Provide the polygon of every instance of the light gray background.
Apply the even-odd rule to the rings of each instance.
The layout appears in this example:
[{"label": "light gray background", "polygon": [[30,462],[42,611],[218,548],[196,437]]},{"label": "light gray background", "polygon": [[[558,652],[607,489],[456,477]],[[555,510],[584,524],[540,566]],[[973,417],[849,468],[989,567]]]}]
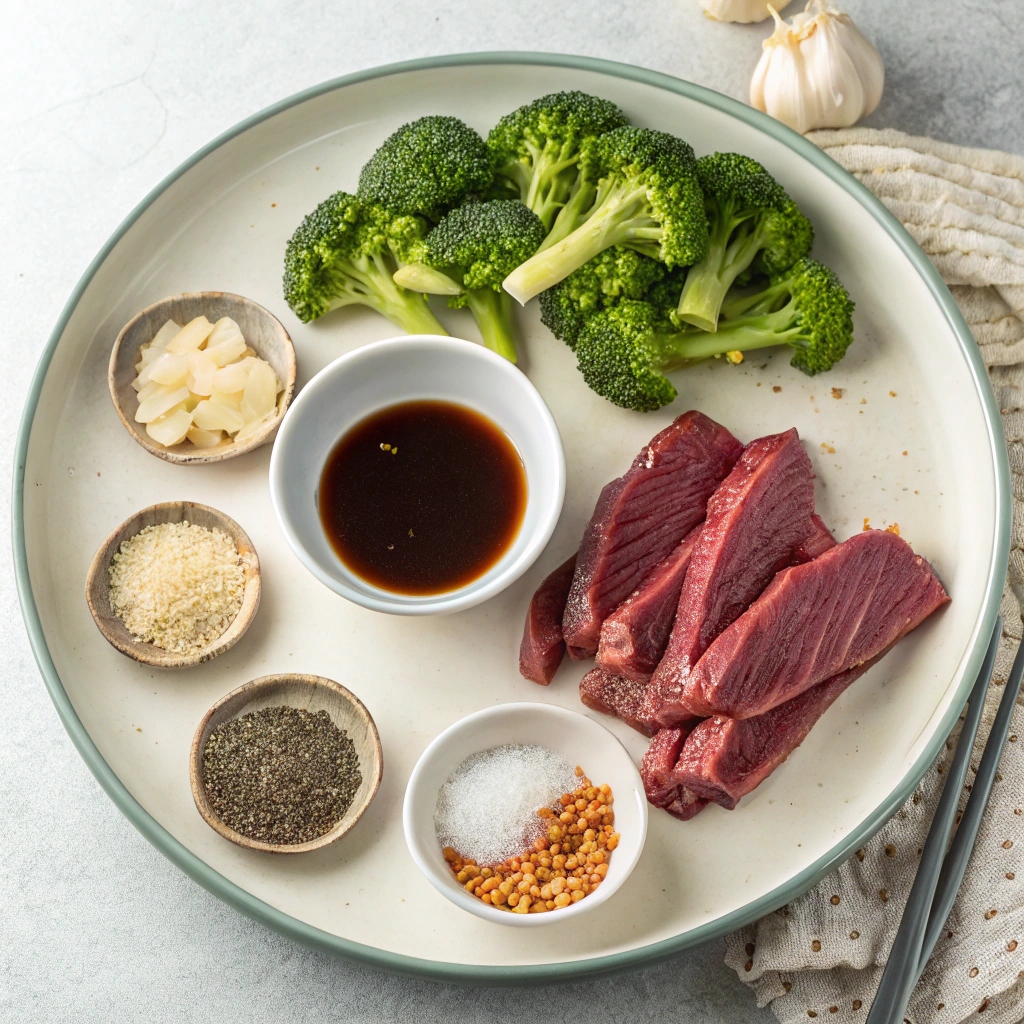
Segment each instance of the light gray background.
[{"label": "light gray background", "polygon": [[[14,436],[31,373],[64,301],[95,252],[138,200],[178,163],[215,135],[265,105],[330,77],[388,62],[455,51],[527,49],[582,53],[651,67],[743,98],[767,28],[718,25],[703,18],[697,0],[517,0],[513,3],[395,0],[370,2],[145,0],[8,0],[4,7],[0,85],[0,320],[8,399],[0,404],[3,474],[10,480]],[[75,752],[45,693],[25,637],[7,551],[4,547],[0,594],[4,694],[0,725],[0,1021],[181,1021],[528,1022],[596,1016],[605,1021],[772,1021],[722,963],[720,941],[629,976],[533,991],[457,989],[391,977],[305,950],[233,912],[197,886],[148,846],[106,798]],[[846,6],[883,53],[887,69],[886,95],[869,122],[956,142],[1024,152],[1024,16],[1020,0],[847,0]]]}]

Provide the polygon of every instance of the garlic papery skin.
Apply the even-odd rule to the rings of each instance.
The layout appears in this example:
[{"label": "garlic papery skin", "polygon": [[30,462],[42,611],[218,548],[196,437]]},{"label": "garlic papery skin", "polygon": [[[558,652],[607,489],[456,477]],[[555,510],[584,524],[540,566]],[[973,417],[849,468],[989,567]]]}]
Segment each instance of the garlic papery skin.
[{"label": "garlic papery skin", "polygon": [[[771,16],[768,0],[701,0],[705,15],[710,19],[724,22],[743,23],[752,23],[764,21]],[[775,6],[775,11],[782,11],[792,0],[781,0]]]},{"label": "garlic papery skin", "polygon": [[827,0],[810,0],[805,11],[798,13],[789,25],[772,9],[776,22],[775,32],[763,45],[763,53],[751,82],[750,103],[801,133],[820,128],[848,127],[873,111],[880,101],[884,84],[884,66],[878,52],[856,27],[849,16],[839,11]]}]

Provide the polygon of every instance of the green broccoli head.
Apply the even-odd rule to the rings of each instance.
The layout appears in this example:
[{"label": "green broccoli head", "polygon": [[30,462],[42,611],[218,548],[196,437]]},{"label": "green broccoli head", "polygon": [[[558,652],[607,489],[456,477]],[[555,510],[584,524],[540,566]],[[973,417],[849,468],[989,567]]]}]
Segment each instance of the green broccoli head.
[{"label": "green broccoli head", "polygon": [[677,392],[662,370],[663,356],[658,336],[662,321],[657,311],[648,302],[627,300],[615,307],[604,310],[589,319],[581,333],[576,348],[579,369],[587,385],[598,394],[622,408],[645,412],[658,409],[674,400]]},{"label": "green broccoli head", "polygon": [[456,117],[436,115],[421,118],[402,126],[383,143],[361,170],[358,193],[360,200],[383,207],[396,215],[421,215],[434,221],[470,195],[484,192],[490,185],[493,177],[486,145],[475,131]]},{"label": "green broccoli head", "polygon": [[629,122],[615,103],[578,91],[548,94],[518,108],[501,119],[488,135],[487,145],[497,180],[516,195],[539,216],[548,231],[559,210],[566,202],[577,179],[580,150],[583,143]]},{"label": "green broccoli head", "polygon": [[854,304],[837,276],[830,268],[815,260],[804,258],[794,265],[787,278],[791,297],[786,308],[793,308],[793,325],[789,329],[786,341],[795,351],[790,364],[810,376],[828,370],[844,356],[853,339],[853,315]]},{"label": "green broccoli head", "polygon": [[[673,267],[698,261],[707,250],[707,225],[693,151],[686,143],[664,132],[622,126],[585,143],[581,150],[580,179],[572,197],[562,210],[542,249],[506,279],[504,288],[522,303],[557,283],[613,244],[629,247]],[[561,237],[551,245],[553,235]]]},{"label": "green broccoli head", "polygon": [[284,284],[285,299],[301,321],[308,322],[319,317],[329,310],[335,292],[334,281],[337,267],[364,249],[367,240],[372,246],[377,239],[373,218],[368,218],[355,196],[340,190],[327,198],[305,217],[288,242],[285,255]]},{"label": "green broccoli head", "polygon": [[[614,245],[589,261],[558,284],[540,295],[541,321],[559,338],[574,349],[585,322],[589,317],[626,299],[643,299],[666,274],[664,265],[633,250]],[[671,297],[671,308],[675,308],[679,286]]]},{"label": "green broccoli head", "polygon": [[424,262],[456,279],[468,290],[488,288],[498,292],[506,276],[534,253],[544,238],[544,227],[538,216],[519,200],[493,200],[465,204],[448,213],[426,238]]},{"label": "green broccoli head", "polygon": [[787,193],[759,162],[742,154],[717,152],[700,158],[697,162],[697,174],[709,206],[709,215],[745,218],[757,211],[773,209],[781,210],[789,200]]},{"label": "green broccoli head", "polygon": [[760,230],[760,240],[763,246],[752,264],[752,270],[774,276],[782,273],[810,253],[814,238],[813,228],[807,217],[802,214],[794,201],[788,200],[782,208],[769,210],[762,219]]},{"label": "green broccoli head", "polygon": [[716,330],[724,297],[734,282],[748,280],[752,273],[778,274],[809,252],[814,237],[811,225],[778,182],[754,159],[735,153],[714,153],[697,160],[697,172],[703,190],[710,235],[707,255],[691,269],[679,300],[678,311],[680,319],[708,331]]},{"label": "green broccoli head", "polygon": [[418,218],[395,219],[379,207],[365,206],[353,195],[340,191],[330,196],[305,217],[288,242],[285,253],[283,286],[286,301],[301,321],[309,322],[340,306],[360,304],[374,309],[411,333],[446,334],[430,311],[423,297],[394,285],[392,275],[397,266],[396,251],[421,245],[426,232],[425,224]]}]

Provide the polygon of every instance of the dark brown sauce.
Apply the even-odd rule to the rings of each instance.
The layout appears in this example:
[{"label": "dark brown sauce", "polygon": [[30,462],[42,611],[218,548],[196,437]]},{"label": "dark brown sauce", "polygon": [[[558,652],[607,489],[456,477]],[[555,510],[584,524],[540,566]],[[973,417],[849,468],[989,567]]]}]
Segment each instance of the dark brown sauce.
[{"label": "dark brown sauce", "polygon": [[508,550],[522,526],[527,496],[525,471],[517,451],[503,431],[486,417],[466,407],[443,401],[412,401],[388,407],[355,424],[332,449],[322,472],[317,496],[322,527],[336,554],[349,569],[376,587],[396,593],[421,596],[447,592],[465,586],[488,571]]}]

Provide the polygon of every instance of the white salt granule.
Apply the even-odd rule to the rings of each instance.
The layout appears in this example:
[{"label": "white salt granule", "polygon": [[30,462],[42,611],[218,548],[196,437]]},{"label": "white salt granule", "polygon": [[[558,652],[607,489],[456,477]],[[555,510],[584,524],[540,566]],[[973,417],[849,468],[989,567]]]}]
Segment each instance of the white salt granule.
[{"label": "white salt granule", "polygon": [[439,843],[482,865],[496,864],[531,848],[534,840],[546,834],[549,823],[537,815],[539,808],[553,806],[563,793],[572,792],[579,784],[574,765],[564,757],[540,745],[508,744],[474,754],[462,762],[440,789],[434,816],[435,829]]}]

